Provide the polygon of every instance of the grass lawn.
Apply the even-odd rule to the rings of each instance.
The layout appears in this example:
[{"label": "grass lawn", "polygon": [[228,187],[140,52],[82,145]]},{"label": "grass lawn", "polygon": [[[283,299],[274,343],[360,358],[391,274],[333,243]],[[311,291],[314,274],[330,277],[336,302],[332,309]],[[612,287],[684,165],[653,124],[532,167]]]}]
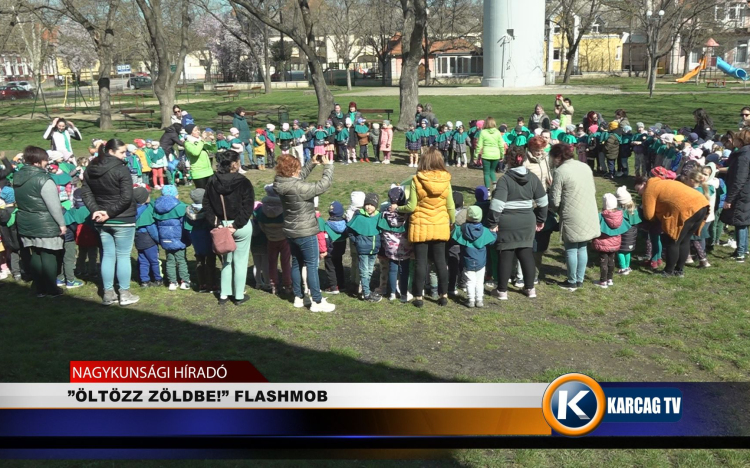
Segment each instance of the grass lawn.
[{"label": "grass lawn", "polygon": [[[485,309],[469,309],[455,302],[442,309],[429,299],[423,309],[385,301],[373,306],[342,294],[330,300],[339,306],[334,314],[313,314],[293,308],[291,302],[248,288],[252,300],[240,307],[229,305],[219,309],[212,296],[162,289],[137,290],[142,299],[136,306],[101,308],[95,284],[71,291],[59,299],[34,299],[27,285],[9,282],[2,288],[0,314],[0,382],[67,382],[69,360],[232,359],[251,360],[270,381],[299,382],[508,382],[549,381],[567,371],[580,371],[606,381],[747,381],[750,373],[750,325],[746,291],[750,286],[746,265],[731,263],[729,249],[720,249],[709,257],[713,266],[704,270],[688,267],[684,279],[662,279],[651,274],[634,261],[636,271],[626,277],[615,277],[615,287],[602,291],[589,284],[574,294],[543,283],[538,288],[538,299],[530,300],[511,289],[510,299],[503,303],[487,297]],[[657,450],[608,451],[598,450],[476,450],[456,452],[443,466],[585,466],[609,464],[615,466],[750,466],[749,452],[710,450],[681,451]],[[691,111],[698,106],[706,108],[722,130],[735,128],[739,108],[747,103],[737,94],[697,94],[684,96],[656,95],[652,101],[641,96],[578,96],[573,103],[580,112],[596,108],[609,117],[620,106],[628,111],[631,122],[667,122],[675,128],[692,123]],[[505,122],[530,114],[535,102],[552,103],[553,96],[461,96],[429,98],[440,120],[468,120],[493,115]],[[352,190],[374,191],[385,197],[389,184],[406,180],[414,171],[401,164],[335,166],[333,188],[320,199],[324,210],[333,199],[346,204]],[[238,104],[255,111],[271,110],[270,121],[276,120],[275,106],[288,105],[291,117],[306,121],[316,116],[315,98],[298,91],[282,91],[233,103],[202,102],[184,105],[201,125],[215,126],[216,111],[232,109]],[[5,113],[10,107],[0,107],[0,148],[13,155],[29,143],[47,147],[41,136],[47,121],[14,118]],[[85,116],[75,120],[88,142],[92,137],[157,138],[159,131],[119,131],[100,133]],[[467,205],[473,203],[473,188],[482,183],[481,171],[451,168],[454,189],[464,192]],[[544,262],[548,277],[563,278],[563,248],[555,235]],[[398,107],[397,98],[364,98],[357,99],[360,107]],[[248,172],[258,194],[273,178],[273,172]],[[613,183],[597,178],[598,194],[616,189]],[[339,466],[345,462],[312,462],[310,466]],[[425,466],[425,462],[404,462],[394,466]],[[598,276],[598,267],[588,269],[589,281]],[[395,148],[403,148],[403,135],[398,133]],[[245,466],[252,462],[226,462],[226,466]],[[74,150],[82,152],[87,144],[75,142]],[[2,466],[33,466],[21,461]],[[357,463],[362,466],[381,465],[375,461]],[[137,466],[165,466],[160,461]],[[599,263],[591,252],[589,264]],[[68,461],[59,466],[82,466]],[[180,189],[186,201],[188,188]]]}]

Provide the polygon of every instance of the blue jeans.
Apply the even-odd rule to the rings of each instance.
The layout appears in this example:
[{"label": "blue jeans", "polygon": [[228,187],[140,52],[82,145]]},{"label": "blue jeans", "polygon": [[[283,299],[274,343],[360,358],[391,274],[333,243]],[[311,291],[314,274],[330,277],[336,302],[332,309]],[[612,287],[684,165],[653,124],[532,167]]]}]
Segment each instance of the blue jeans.
[{"label": "blue jeans", "polygon": [[621,157],[619,158],[621,171],[623,174],[623,176],[627,176],[629,171],[628,162],[629,157]]},{"label": "blue jeans", "polygon": [[155,245],[147,249],[138,251],[138,257],[139,277],[141,282],[144,283],[150,282],[152,276],[154,281],[161,282],[163,279],[160,272],[159,251],[158,245]]},{"label": "blue jeans", "polygon": [[395,294],[397,282],[398,280],[398,288],[402,295],[406,296],[408,289],[410,259],[400,260],[389,259],[389,280],[388,284],[389,294]]},{"label": "blue jeans", "polygon": [[135,226],[127,227],[112,225],[104,225],[97,228],[102,244],[101,273],[103,283],[103,287],[105,291],[114,289],[114,284],[115,274],[116,274],[120,290],[128,290],[130,286],[131,274],[131,259],[130,257],[134,242],[135,230]]},{"label": "blue jeans", "polygon": [[585,273],[588,259],[587,250],[587,242],[581,242],[579,243],[564,243],[564,247],[566,252],[566,261],[568,277],[568,282],[572,284],[579,283],[583,283],[585,279]]},{"label": "blue jeans", "polygon": [[736,250],[738,256],[745,256],[748,251],[748,226],[735,226],[735,239],[737,243],[737,252]]},{"label": "blue jeans", "polygon": [[609,159],[607,159],[607,166],[608,172],[610,176],[614,177],[615,169],[615,160]]},{"label": "blue jeans", "polygon": [[307,236],[308,237],[292,238],[288,239],[292,258],[292,284],[295,297],[303,298],[301,270],[303,265],[307,267],[307,284],[314,302],[320,303],[322,299],[320,288],[318,272],[319,260],[319,249],[317,235]]},{"label": "blue jeans", "polygon": [[359,254],[359,265],[360,279],[362,287],[362,292],[365,297],[369,296],[371,294],[370,285],[372,275],[377,256],[376,254],[368,255]]}]

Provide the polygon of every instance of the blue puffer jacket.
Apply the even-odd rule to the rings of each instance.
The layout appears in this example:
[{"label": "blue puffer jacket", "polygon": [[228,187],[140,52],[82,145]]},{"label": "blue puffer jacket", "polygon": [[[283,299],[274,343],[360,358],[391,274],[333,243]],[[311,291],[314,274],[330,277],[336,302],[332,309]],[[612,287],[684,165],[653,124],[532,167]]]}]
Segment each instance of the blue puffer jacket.
[{"label": "blue puffer jacket", "polygon": [[[162,196],[155,201],[154,206],[155,215],[159,215],[156,221],[159,239],[162,248],[167,251],[175,251],[187,248],[186,244],[183,240],[183,229],[184,205],[176,197],[168,196]],[[182,216],[177,212],[182,204]]]}]

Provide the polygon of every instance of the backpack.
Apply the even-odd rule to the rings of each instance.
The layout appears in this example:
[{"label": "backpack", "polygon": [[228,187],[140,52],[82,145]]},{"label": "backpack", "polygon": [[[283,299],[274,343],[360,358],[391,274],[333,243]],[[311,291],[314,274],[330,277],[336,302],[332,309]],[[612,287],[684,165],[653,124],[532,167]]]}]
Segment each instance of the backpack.
[{"label": "backpack", "polygon": [[90,226],[84,223],[77,225],[76,230],[76,243],[79,247],[86,248],[91,248],[99,246],[100,238],[96,231]]}]

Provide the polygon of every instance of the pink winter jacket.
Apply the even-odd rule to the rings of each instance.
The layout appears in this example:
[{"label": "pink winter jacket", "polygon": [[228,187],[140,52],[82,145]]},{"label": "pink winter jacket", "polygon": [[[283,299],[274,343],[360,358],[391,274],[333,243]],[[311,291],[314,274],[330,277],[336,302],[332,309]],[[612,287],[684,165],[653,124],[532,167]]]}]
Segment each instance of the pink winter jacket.
[{"label": "pink winter jacket", "polygon": [[[621,235],[610,236],[602,233],[598,238],[594,239],[592,243],[595,250],[599,252],[611,253],[619,251],[621,244]],[[601,217],[608,226],[612,229],[617,229],[623,224],[623,212],[620,210],[603,210],[601,213]]]},{"label": "pink winter jacket", "polygon": [[380,151],[392,151],[393,129],[391,128],[382,128],[381,131],[379,146]]}]

